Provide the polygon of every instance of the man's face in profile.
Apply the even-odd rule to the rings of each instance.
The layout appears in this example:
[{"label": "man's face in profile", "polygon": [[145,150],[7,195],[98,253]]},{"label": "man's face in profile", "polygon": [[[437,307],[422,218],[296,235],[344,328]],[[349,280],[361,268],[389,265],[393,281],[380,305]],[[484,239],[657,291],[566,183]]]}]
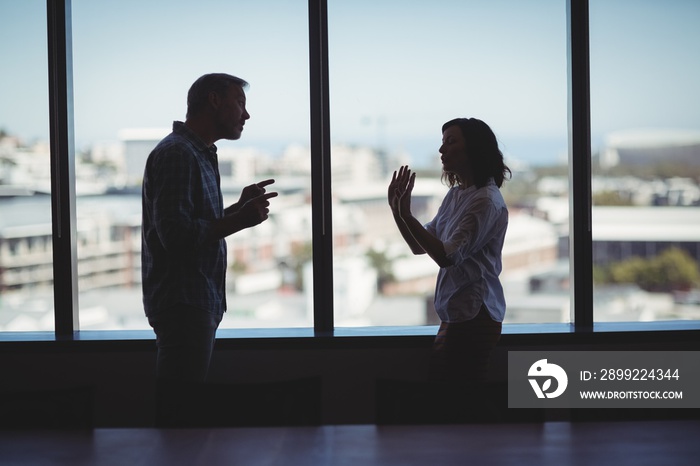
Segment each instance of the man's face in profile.
[{"label": "man's face in profile", "polygon": [[235,140],[240,139],[246,120],[251,117],[246,110],[246,97],[242,88],[232,83],[226,90],[223,96],[217,111],[217,116],[218,124],[222,139]]}]

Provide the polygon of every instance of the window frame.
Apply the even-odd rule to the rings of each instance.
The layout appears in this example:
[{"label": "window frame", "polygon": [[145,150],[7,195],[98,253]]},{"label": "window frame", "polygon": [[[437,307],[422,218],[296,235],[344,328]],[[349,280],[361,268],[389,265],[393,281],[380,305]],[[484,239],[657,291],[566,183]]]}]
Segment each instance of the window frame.
[{"label": "window frame", "polygon": [[51,192],[53,245],[54,307],[55,333],[57,337],[68,337],[79,331],[77,253],[74,122],[73,114],[72,27],[71,0],[51,1],[47,0],[47,17],[50,138]]},{"label": "window frame", "polygon": [[[75,184],[71,12],[71,0],[47,0],[50,126],[55,330],[51,332],[9,334],[0,332],[0,341],[51,341],[140,340],[153,338],[150,331],[80,331],[79,327]],[[700,330],[700,321],[633,323],[594,323],[593,300],[591,213],[591,138],[588,0],[566,0],[567,24],[569,179],[572,189],[570,197],[570,294],[572,314],[570,324],[508,324],[504,326],[504,335],[575,334],[645,332],[669,331],[673,333]],[[435,333],[433,327],[375,327],[363,329],[335,329],[334,324],[333,293],[333,257],[332,238],[330,126],[327,0],[308,0],[309,34],[311,176],[312,200],[313,284],[314,327],[305,329],[250,329],[219,332],[218,339],[230,340],[249,339],[264,342],[287,339],[322,340],[331,337],[343,339],[362,337],[413,337],[424,339]]]}]

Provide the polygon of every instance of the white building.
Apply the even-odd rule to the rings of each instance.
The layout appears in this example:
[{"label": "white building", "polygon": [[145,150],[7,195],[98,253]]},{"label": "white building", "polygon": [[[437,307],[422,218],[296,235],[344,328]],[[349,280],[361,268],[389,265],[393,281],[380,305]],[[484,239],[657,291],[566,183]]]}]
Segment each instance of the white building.
[{"label": "white building", "polygon": [[126,183],[129,185],[140,185],[142,180],[147,157],[160,140],[170,133],[170,129],[166,128],[129,128],[119,131],[119,138],[122,142],[124,146],[124,158],[126,174]]},{"label": "white building", "polygon": [[661,129],[640,129],[632,130],[618,131],[610,134],[606,139],[605,146],[600,155],[600,163],[602,168],[609,168],[620,164],[637,165],[651,165],[662,161],[686,164],[694,166],[700,165],[700,131],[696,130]]},{"label": "white building", "polygon": [[592,225],[593,257],[594,263],[601,265],[634,257],[651,258],[670,246],[677,246],[687,251],[696,261],[700,261],[700,208],[696,207],[607,207],[597,206],[592,209]]}]

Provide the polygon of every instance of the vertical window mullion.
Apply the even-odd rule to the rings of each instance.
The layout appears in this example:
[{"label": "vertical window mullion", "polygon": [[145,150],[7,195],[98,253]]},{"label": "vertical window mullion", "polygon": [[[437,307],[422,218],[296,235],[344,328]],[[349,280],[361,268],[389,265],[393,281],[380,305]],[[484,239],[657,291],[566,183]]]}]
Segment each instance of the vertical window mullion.
[{"label": "vertical window mullion", "polygon": [[333,310],[333,265],[332,258],[333,244],[331,206],[331,192],[329,90],[327,0],[309,0],[309,51],[310,73],[310,120],[312,202],[313,286],[314,326],[315,332],[330,332],[334,329]]},{"label": "vertical window mullion", "polygon": [[78,331],[78,303],[76,221],[73,109],[71,14],[71,0],[47,0],[47,14],[50,126],[52,214],[54,286],[55,333],[57,338],[72,337],[74,331]]},{"label": "vertical window mullion", "polygon": [[592,329],[593,323],[592,235],[591,222],[591,150],[590,89],[588,0],[567,0],[568,52],[568,72],[569,104],[568,108],[569,138],[569,179],[571,188],[569,221],[570,225],[570,277],[572,318],[577,331],[586,331]]}]

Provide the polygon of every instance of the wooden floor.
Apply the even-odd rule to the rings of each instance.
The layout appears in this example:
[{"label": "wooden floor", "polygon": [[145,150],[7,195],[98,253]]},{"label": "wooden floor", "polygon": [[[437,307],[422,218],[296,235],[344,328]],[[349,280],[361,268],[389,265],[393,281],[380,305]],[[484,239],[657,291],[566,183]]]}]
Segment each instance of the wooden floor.
[{"label": "wooden floor", "polygon": [[378,465],[423,465],[438,466],[461,465],[617,465],[653,465],[676,466],[700,464],[700,421],[650,421],[646,422],[571,423],[567,422],[550,422],[535,424],[511,424],[411,426],[344,425],[338,426],[302,427],[161,430],[155,429],[97,429],[89,431],[0,431],[0,465],[140,466],[292,465],[298,466],[335,465],[369,466]]}]

